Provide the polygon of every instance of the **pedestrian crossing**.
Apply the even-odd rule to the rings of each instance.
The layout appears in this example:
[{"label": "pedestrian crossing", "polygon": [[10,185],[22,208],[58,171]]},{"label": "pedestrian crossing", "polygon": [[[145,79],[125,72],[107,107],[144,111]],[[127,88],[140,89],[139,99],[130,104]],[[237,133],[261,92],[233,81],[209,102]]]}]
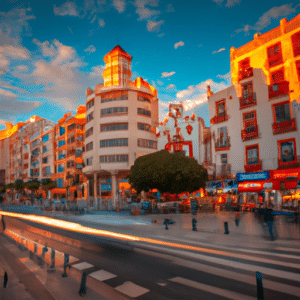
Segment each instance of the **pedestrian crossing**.
[{"label": "pedestrian crossing", "polygon": [[[218,245],[213,246],[207,243],[192,242],[199,247],[199,251],[187,251],[182,249],[178,250],[174,247],[163,253],[142,249],[135,248],[135,252],[153,258],[153,262],[158,261],[169,262],[170,270],[164,270],[157,264],[153,266],[158,276],[146,279],[137,276],[118,274],[118,268],[102,268],[95,263],[80,260],[74,257],[70,262],[71,267],[79,272],[85,272],[87,276],[93,278],[93,285],[99,284],[98,289],[95,285],[95,291],[103,289],[103,283],[118,292],[129,298],[136,298],[140,300],[153,299],[213,299],[217,300],[224,299],[252,300],[256,298],[256,271],[262,273],[265,296],[265,300],[300,299],[300,249],[296,248],[296,241],[290,249],[287,243],[273,244],[273,247],[263,249],[257,248],[241,248]],[[192,243],[187,239],[179,239],[175,242],[185,244]],[[22,261],[26,266],[33,268],[27,258]],[[36,274],[44,284],[44,274]],[[32,248],[31,241],[26,241],[25,245]],[[43,245],[38,245],[34,249],[38,252]],[[19,236],[14,236],[18,241],[23,239]],[[143,271],[147,274],[147,268]],[[164,236],[165,241],[169,240]]]}]

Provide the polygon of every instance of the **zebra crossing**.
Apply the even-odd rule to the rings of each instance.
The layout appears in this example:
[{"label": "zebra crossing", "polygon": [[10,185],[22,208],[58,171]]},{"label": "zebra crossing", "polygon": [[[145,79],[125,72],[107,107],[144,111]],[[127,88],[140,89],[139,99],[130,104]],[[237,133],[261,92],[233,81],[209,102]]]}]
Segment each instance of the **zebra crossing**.
[{"label": "zebra crossing", "polygon": [[[191,276],[187,273],[183,274],[179,271],[174,277],[164,275],[162,278],[153,278],[153,282],[149,282],[149,284],[141,283],[137,281],[133,282],[126,280],[126,278],[118,278],[117,272],[102,269],[98,270],[94,270],[87,275],[99,281],[103,282],[124,294],[130,297],[140,299],[156,299],[161,295],[160,299],[170,299],[169,293],[164,294],[164,289],[167,291],[172,290],[179,293],[184,289],[190,292],[190,296],[178,299],[225,299],[248,300],[257,299],[256,294],[256,282],[255,271],[261,272],[263,277],[263,284],[265,291],[265,299],[275,300],[278,299],[300,299],[300,249],[295,248],[292,255],[273,251],[290,252],[290,247],[280,246],[270,250],[264,249],[226,249],[203,253],[188,252],[174,249],[168,251],[170,254],[159,253],[154,255],[161,259],[171,259],[174,264],[180,268],[189,269]],[[142,249],[136,249],[137,252],[149,255],[153,255],[150,251]],[[203,295],[199,298],[199,292]],[[210,280],[206,279],[210,276]]]}]

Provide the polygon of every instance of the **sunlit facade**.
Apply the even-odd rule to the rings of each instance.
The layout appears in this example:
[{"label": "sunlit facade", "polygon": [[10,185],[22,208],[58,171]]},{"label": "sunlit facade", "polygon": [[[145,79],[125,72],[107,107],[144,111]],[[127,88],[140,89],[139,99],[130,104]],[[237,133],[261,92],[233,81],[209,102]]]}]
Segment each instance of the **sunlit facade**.
[{"label": "sunlit facade", "polygon": [[285,19],[280,21],[280,26],[264,34],[255,34],[252,41],[237,49],[231,47],[231,70],[232,86],[215,94],[208,88],[209,109],[212,141],[212,163],[215,167],[215,178],[235,177],[235,173],[249,173],[267,170],[285,170],[285,173],[280,171],[284,180],[288,177],[290,172],[297,170],[293,183],[289,182],[286,186],[292,186],[297,185],[297,178],[300,179],[300,139],[299,135],[300,113],[300,88],[299,84],[300,74],[300,14],[289,22]]},{"label": "sunlit facade", "polygon": [[115,207],[120,205],[121,198],[119,192],[120,186],[120,182],[124,182],[124,178],[129,172],[130,168],[138,157],[144,155],[157,151],[157,139],[155,133],[151,130],[158,125],[158,102],[156,89],[149,84],[140,77],[135,79],[135,81],[131,81],[131,56],[124,51],[120,46],[117,46],[104,56],[105,68],[103,74],[104,84],[97,84],[94,89],[88,88],[86,92],[86,123],[84,160],[85,166],[83,171],[89,179],[86,186],[86,197],[96,199],[110,199],[111,206]]}]

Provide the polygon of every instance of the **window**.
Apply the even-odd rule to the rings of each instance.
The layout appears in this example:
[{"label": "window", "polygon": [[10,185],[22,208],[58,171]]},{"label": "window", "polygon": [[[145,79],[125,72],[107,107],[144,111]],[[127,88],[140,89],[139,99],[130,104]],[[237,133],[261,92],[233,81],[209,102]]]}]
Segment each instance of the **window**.
[{"label": "window", "polygon": [[150,125],[142,123],[138,123],[138,128],[139,130],[150,131],[151,127]]},{"label": "window", "polygon": [[65,152],[66,151],[62,150],[58,152],[58,160],[66,158],[65,157]]},{"label": "window", "polygon": [[128,139],[126,138],[122,139],[117,139],[101,140],[100,143],[100,148],[101,148],[107,147],[128,146]]},{"label": "window", "polygon": [[46,158],[45,156],[42,160],[43,163],[48,163],[48,155]]},{"label": "window", "polygon": [[92,165],[92,162],[93,158],[91,157],[92,158],[87,158],[86,161],[86,165],[88,166]]},{"label": "window", "polygon": [[39,154],[39,149],[37,148],[32,151],[32,156],[40,155]]},{"label": "window", "polygon": [[84,125],[81,125],[77,124],[76,128],[82,130],[84,130]]},{"label": "window", "polygon": [[28,169],[28,163],[24,164],[23,170],[24,169]]},{"label": "window", "polygon": [[258,164],[259,160],[258,159],[258,146],[249,146],[247,147],[246,148],[246,152],[247,158],[246,158],[248,166],[249,165],[254,164]]},{"label": "window", "polygon": [[94,99],[93,99],[89,101],[86,106],[87,108],[87,110],[94,106]]},{"label": "window", "polygon": [[93,127],[89,128],[86,132],[86,137],[88,137],[93,134]]},{"label": "window", "polygon": [[298,81],[300,81],[300,60],[299,60],[297,61],[296,62],[296,66],[298,78]]},{"label": "window", "polygon": [[58,147],[60,147],[64,145],[65,145],[65,140],[61,140],[59,141],[58,142]]},{"label": "window", "polygon": [[67,128],[68,131],[70,131],[76,128],[74,127],[76,126],[74,122],[73,124],[70,124]]},{"label": "window", "polygon": [[218,132],[220,147],[225,146],[226,146],[227,138],[227,126],[222,127],[218,128]]},{"label": "window", "polygon": [[142,101],[151,103],[151,101],[148,97],[140,95],[138,95],[138,101]]},{"label": "window", "polygon": [[67,168],[71,168],[74,167],[75,164],[73,160],[69,161],[67,161]]},{"label": "window", "polygon": [[226,113],[225,106],[225,102],[226,101],[223,100],[219,101],[216,103],[217,107],[217,116],[224,116]]},{"label": "window", "polygon": [[59,134],[61,137],[64,133],[65,135],[65,128],[63,127],[59,127]]},{"label": "window", "polygon": [[115,155],[106,155],[100,156],[100,163],[105,163],[109,162],[107,163],[114,162],[128,162],[128,154],[119,154]]},{"label": "window", "polygon": [[253,95],[253,85],[251,81],[250,83],[249,83],[242,85],[243,94],[243,98],[246,99],[247,99],[251,96]]},{"label": "window", "polygon": [[29,158],[29,154],[27,153],[24,154],[24,159],[28,159]]},{"label": "window", "polygon": [[128,130],[128,123],[115,123],[111,124],[102,124],[100,127],[101,132],[111,131],[124,130]]},{"label": "window", "polygon": [[280,42],[270,47],[268,47],[267,51],[268,57],[269,67],[272,67],[278,65],[282,63],[282,55],[281,48],[281,44]]},{"label": "window", "polygon": [[128,107],[113,107],[111,108],[101,109],[101,116],[109,115],[114,114],[123,114],[128,113]]},{"label": "window", "polygon": [[281,104],[275,105],[274,104],[275,113],[275,117],[276,123],[278,123],[286,121],[291,120],[290,113],[290,106],[289,102]]},{"label": "window", "polygon": [[45,175],[49,175],[51,173],[50,166],[46,166],[48,167],[45,167],[44,172]]},{"label": "window", "polygon": [[281,141],[278,141],[279,163],[291,163],[297,162],[296,143],[294,137],[293,139],[289,139]]},{"label": "window", "polygon": [[221,163],[222,165],[226,165],[227,163],[227,153],[223,153],[225,154],[221,154]]},{"label": "window", "polygon": [[109,102],[111,101],[128,100],[128,92],[126,91],[118,91],[116,92],[111,92],[106,94],[102,94],[101,99],[101,103]]},{"label": "window", "polygon": [[137,108],[137,112],[138,114],[147,116],[151,117],[151,112],[152,111],[141,108]]},{"label": "window", "polygon": [[298,32],[293,35],[292,35],[291,39],[292,37],[292,42],[294,55],[295,57],[299,55],[300,55],[300,32]]},{"label": "window", "polygon": [[45,142],[49,141],[49,134],[46,135],[42,137],[42,141]]},{"label": "window", "polygon": [[153,149],[157,149],[157,142],[152,140],[144,139],[138,139],[137,141],[138,147],[149,148]]},{"label": "window", "polygon": [[255,119],[255,113],[256,112],[252,111],[248,113],[246,113],[244,114],[243,119],[244,121],[249,120]]},{"label": "window", "polygon": [[63,186],[63,180],[64,179],[61,178],[57,179],[57,186],[58,188],[62,188]]},{"label": "window", "polygon": [[91,121],[94,117],[94,112],[91,112],[91,113],[87,115],[87,122]]},{"label": "window", "polygon": [[89,151],[93,149],[93,142],[91,142],[87,144],[86,147],[86,151]]},{"label": "window", "polygon": [[74,136],[70,138],[66,141],[68,142],[66,143],[71,144],[75,142],[75,137]]},{"label": "window", "polygon": [[[252,111],[243,114],[243,125],[245,132],[244,134],[252,133],[255,132],[257,124],[256,117],[256,111]],[[242,138],[244,141],[243,137],[243,133],[242,136]],[[249,140],[249,136],[248,134],[248,138]],[[254,137],[253,135],[250,136]]]},{"label": "window", "polygon": [[58,167],[58,173],[60,173],[64,172],[64,164],[59,164]]},{"label": "window", "polygon": [[[272,73],[271,76],[272,84],[274,84],[279,83],[284,81],[284,69],[279,69],[281,70],[277,70],[277,71]],[[274,86],[273,89],[274,91]]]},{"label": "window", "polygon": [[48,151],[48,150],[46,146],[44,146],[43,149],[43,153],[49,152]]},{"label": "window", "polygon": [[78,141],[83,141],[83,135],[79,135],[81,136],[77,136],[76,139]]}]

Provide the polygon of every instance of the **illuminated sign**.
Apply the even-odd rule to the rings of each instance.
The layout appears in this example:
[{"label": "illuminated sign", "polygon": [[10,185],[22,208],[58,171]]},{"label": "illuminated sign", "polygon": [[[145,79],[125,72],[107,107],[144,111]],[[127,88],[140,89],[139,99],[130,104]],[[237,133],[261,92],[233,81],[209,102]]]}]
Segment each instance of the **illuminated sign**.
[{"label": "illuminated sign", "polygon": [[293,178],[298,177],[298,172],[293,172],[295,173],[276,173],[272,176],[275,178],[285,178],[289,177]]},{"label": "illuminated sign", "polygon": [[238,181],[253,180],[265,180],[270,178],[270,176],[269,171],[263,171],[265,172],[248,173],[238,173],[237,172],[236,177]]},{"label": "illuminated sign", "polygon": [[246,184],[239,184],[239,187],[247,188],[260,187],[263,185],[259,183],[248,183]]}]

